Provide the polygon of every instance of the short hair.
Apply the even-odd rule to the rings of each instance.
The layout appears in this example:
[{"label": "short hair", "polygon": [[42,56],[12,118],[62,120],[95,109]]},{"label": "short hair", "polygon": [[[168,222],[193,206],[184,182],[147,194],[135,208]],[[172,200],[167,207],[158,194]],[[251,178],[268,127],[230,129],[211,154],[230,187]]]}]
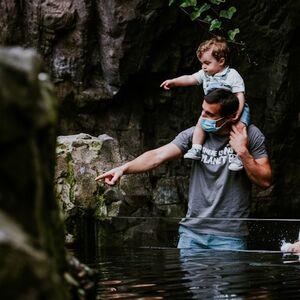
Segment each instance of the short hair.
[{"label": "short hair", "polygon": [[198,59],[200,60],[203,54],[204,53],[208,51],[212,50],[212,55],[218,62],[223,57],[226,65],[229,57],[229,48],[226,40],[224,37],[216,36],[212,38],[201,43],[198,48],[196,52]]},{"label": "short hair", "polygon": [[214,103],[220,104],[220,116],[223,117],[228,116],[237,112],[239,105],[239,101],[235,94],[230,91],[226,89],[215,89],[208,94],[204,96],[204,99],[207,103],[212,104],[216,104]]}]

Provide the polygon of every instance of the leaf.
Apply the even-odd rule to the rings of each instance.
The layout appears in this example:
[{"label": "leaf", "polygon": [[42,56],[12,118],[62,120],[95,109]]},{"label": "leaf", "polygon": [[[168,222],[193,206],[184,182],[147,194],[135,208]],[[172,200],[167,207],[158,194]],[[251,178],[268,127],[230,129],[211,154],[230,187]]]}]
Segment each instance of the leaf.
[{"label": "leaf", "polygon": [[240,33],[240,32],[239,28],[234,28],[236,29],[230,30],[228,32],[228,36],[230,41],[234,41],[235,40],[235,36],[239,33]]},{"label": "leaf", "polygon": [[217,5],[219,5],[221,3],[227,1],[225,0],[210,0],[211,3]]},{"label": "leaf", "polygon": [[200,17],[201,13],[200,14],[199,10],[195,10],[197,11],[192,12],[190,15],[191,20],[193,21]]},{"label": "leaf", "polygon": [[196,6],[197,4],[197,0],[182,0],[182,4],[180,6],[184,8],[187,7]]},{"label": "leaf", "polygon": [[190,16],[192,21],[193,21],[201,16],[202,13],[210,9],[210,4],[206,3],[204,3],[201,7],[197,9],[196,7],[195,10],[195,11],[191,13],[191,15]]},{"label": "leaf", "polygon": [[206,11],[210,9],[211,6],[209,5],[211,4],[205,3],[199,8],[200,14],[201,14]]},{"label": "leaf", "polygon": [[209,23],[211,23],[212,19],[213,18],[209,15],[207,15],[204,20],[205,21]]},{"label": "leaf", "polygon": [[217,19],[213,19],[211,22],[209,29],[209,31],[212,31],[216,29],[220,29],[222,24],[222,23],[221,21]]},{"label": "leaf", "polygon": [[220,17],[226,18],[227,19],[231,19],[234,13],[237,11],[235,7],[231,6],[233,7],[228,8],[230,9],[225,10],[221,10],[220,13]]},{"label": "leaf", "polygon": [[[200,1],[196,0],[169,0],[169,6],[176,4],[183,8],[188,8],[187,10],[183,9],[185,13],[189,14],[191,20],[193,21],[201,18],[200,22],[205,22],[208,27],[209,31],[219,30],[223,31],[225,29],[223,26],[222,20],[225,19],[231,20],[233,16],[237,11],[236,7],[234,6],[227,8],[230,1],[227,1],[226,5],[222,5],[219,9],[215,6],[226,2],[226,0],[204,0]],[[235,41],[236,35],[240,32],[239,28],[235,28],[227,31],[228,39],[231,41]],[[214,18],[209,14],[209,13],[213,14]],[[225,9],[220,9],[225,7]]]}]

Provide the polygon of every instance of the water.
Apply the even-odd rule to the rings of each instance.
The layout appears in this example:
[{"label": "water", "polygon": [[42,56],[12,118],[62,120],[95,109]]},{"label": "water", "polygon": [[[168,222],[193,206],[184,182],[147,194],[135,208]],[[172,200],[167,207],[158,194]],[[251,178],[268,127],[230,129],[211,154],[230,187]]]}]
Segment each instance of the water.
[{"label": "water", "polygon": [[173,248],[169,249],[150,248],[146,249],[138,248],[102,248],[93,259],[85,261],[88,265],[98,270],[99,274],[97,286],[97,299],[210,299],[300,299],[300,265],[297,255],[283,257],[282,253],[216,251],[209,250],[201,251],[189,251],[182,253],[177,249]]},{"label": "water", "polygon": [[[99,271],[97,286],[97,299],[137,299],[141,300],[168,299],[285,299],[300,299],[300,264],[298,255],[284,254],[279,251],[280,247],[279,241],[286,238],[284,234],[286,230],[293,229],[294,240],[298,237],[299,223],[293,224],[286,222],[277,227],[282,230],[277,233],[275,224],[279,222],[268,223],[249,221],[252,225],[250,232],[254,233],[255,229],[259,228],[258,232],[265,232],[264,240],[270,239],[267,249],[274,247],[276,249],[240,251],[186,250],[182,251],[172,247],[152,247],[148,245],[144,247],[102,247],[100,243],[92,239],[93,233],[83,241],[77,249],[73,249],[76,256],[83,262]],[[255,239],[252,238],[252,248],[255,247]],[[275,230],[270,234],[272,228]]]}]

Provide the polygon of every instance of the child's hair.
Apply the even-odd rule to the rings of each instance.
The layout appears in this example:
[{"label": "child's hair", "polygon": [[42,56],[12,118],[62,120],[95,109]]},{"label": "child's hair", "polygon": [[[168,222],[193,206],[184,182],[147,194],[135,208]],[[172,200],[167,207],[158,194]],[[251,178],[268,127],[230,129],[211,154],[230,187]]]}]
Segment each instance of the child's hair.
[{"label": "child's hair", "polygon": [[212,50],[212,56],[218,61],[222,58],[224,58],[226,65],[229,55],[229,48],[227,42],[225,38],[218,36],[216,36],[212,38],[201,43],[198,48],[196,53],[199,60],[200,60],[204,52],[206,52],[210,50]]}]

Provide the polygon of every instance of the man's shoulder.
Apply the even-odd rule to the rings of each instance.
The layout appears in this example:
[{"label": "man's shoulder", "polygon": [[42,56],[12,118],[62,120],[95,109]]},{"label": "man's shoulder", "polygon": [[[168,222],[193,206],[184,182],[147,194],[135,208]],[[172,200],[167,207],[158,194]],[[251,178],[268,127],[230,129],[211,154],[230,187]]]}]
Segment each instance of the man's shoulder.
[{"label": "man's shoulder", "polygon": [[185,140],[190,140],[192,138],[194,130],[195,130],[195,126],[193,126],[191,127],[186,129],[180,132],[176,137],[176,138],[178,137]]},{"label": "man's shoulder", "polygon": [[265,144],[265,140],[266,140],[264,135],[259,128],[252,124],[251,123],[248,127],[248,133],[249,149],[254,158],[257,159],[268,156],[267,150]]},{"label": "man's shoulder", "polygon": [[264,145],[266,139],[264,135],[259,128],[252,124],[251,123],[248,127],[248,137],[250,149],[255,146],[259,146]]},{"label": "man's shoulder", "polygon": [[248,127],[248,133],[249,137],[251,135],[259,135],[264,136],[260,129],[255,125],[254,124],[250,124]]},{"label": "man's shoulder", "polygon": [[187,151],[189,148],[190,144],[192,140],[193,133],[195,128],[195,126],[193,126],[189,128],[182,131],[173,139],[172,143],[176,145],[178,147],[183,151]]}]

